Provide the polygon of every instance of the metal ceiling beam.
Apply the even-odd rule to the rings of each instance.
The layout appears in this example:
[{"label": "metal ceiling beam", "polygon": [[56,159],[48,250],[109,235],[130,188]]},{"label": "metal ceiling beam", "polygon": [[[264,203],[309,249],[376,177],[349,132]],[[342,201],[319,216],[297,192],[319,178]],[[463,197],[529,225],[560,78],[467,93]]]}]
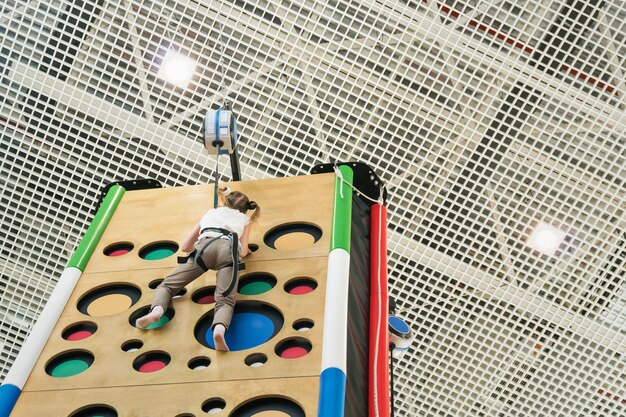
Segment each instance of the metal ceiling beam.
[{"label": "metal ceiling beam", "polygon": [[205,149],[199,141],[186,137],[126,110],[100,98],[82,91],[75,86],[21,63],[14,63],[8,76],[12,81],[19,83],[22,87],[36,91],[51,98],[56,101],[106,123],[116,129],[152,143],[167,152],[180,158],[198,161],[205,164],[209,164],[209,159]]},{"label": "metal ceiling beam", "polygon": [[[602,99],[575,87],[556,77],[543,72],[523,61],[514,59],[475,39],[441,23],[422,13],[415,13],[411,16],[407,16],[387,7],[378,0],[362,0],[364,4],[393,20],[403,24],[410,30],[422,36],[435,36],[439,39],[452,41],[450,47],[462,53],[467,52],[474,52],[481,56],[481,63],[494,69],[497,74],[504,77],[511,82],[521,82],[530,87],[538,90],[550,97],[556,102],[579,110],[621,131],[626,130],[626,121],[623,116],[622,110],[609,105]],[[507,68],[506,73],[498,68]]]},{"label": "metal ceiling beam", "polygon": [[[519,309],[521,314],[527,313],[550,322],[596,342],[602,346],[612,350],[621,355],[626,355],[626,335],[586,317],[571,312],[559,305],[506,282],[477,268],[408,238],[389,229],[387,240],[394,243],[389,245],[389,250],[398,253],[410,252],[414,254],[411,259],[418,263],[455,279],[476,290],[484,299],[502,301],[513,305]],[[420,306],[406,306],[398,312],[420,308]],[[515,282],[515,277],[510,277],[510,282]]]}]

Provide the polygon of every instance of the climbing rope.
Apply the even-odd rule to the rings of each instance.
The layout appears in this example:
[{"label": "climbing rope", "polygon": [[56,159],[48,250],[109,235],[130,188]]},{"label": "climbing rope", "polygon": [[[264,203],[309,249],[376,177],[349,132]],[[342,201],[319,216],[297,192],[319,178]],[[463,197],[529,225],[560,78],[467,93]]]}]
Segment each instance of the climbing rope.
[{"label": "climbing rope", "polygon": [[[380,193],[378,199],[376,200],[368,196],[360,190],[353,185],[346,181],[343,177],[343,175],[336,164],[333,164],[333,169],[335,174],[337,178],[339,178],[342,183],[347,185],[355,192],[360,196],[373,203],[383,205],[384,203],[384,192],[386,188],[386,184],[382,181],[380,188]],[[340,195],[343,199],[343,187],[340,187]]]},{"label": "climbing rope", "polygon": [[[219,158],[221,150],[220,148],[225,145],[220,137],[220,114],[222,110],[229,111],[230,115],[228,122],[228,128],[229,138],[226,139],[230,141],[231,127],[234,129],[234,141],[236,141],[236,123],[231,112],[231,103],[227,100],[225,63],[224,64],[225,49],[224,42],[222,38],[224,25],[221,22],[222,9],[220,4],[216,21],[216,25],[218,29],[217,43],[219,48],[218,66],[219,68],[220,80],[217,93],[219,106],[215,114],[215,122],[214,126],[215,138],[213,145],[217,148],[215,172],[214,197],[214,207],[218,208],[218,202],[219,164]],[[227,148],[231,143],[227,144]]]},{"label": "climbing rope", "polygon": [[219,56],[218,63],[220,75],[220,83],[218,87],[218,99],[219,107],[230,111],[230,103],[227,99],[226,88],[226,77],[224,59],[225,53],[225,49],[224,42],[222,38],[223,32],[223,25],[220,20],[221,14],[221,4],[218,13],[218,18],[216,22],[218,26],[218,37],[217,41],[219,48]]}]

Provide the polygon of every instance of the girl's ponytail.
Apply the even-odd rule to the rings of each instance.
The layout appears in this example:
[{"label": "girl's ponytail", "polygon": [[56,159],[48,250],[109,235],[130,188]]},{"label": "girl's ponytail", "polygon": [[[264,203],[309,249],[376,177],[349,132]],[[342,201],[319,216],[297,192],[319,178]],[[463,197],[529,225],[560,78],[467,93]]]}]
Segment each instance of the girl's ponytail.
[{"label": "girl's ponytail", "polygon": [[260,215],[260,210],[261,212],[260,206],[254,201],[249,201],[247,205],[247,210],[254,210],[254,211],[250,217],[251,221],[253,222],[257,221]]},{"label": "girl's ponytail", "polygon": [[229,207],[238,210],[244,214],[248,211],[252,210],[254,211],[250,217],[252,222],[254,222],[260,217],[260,206],[254,201],[250,201],[246,195],[239,191],[231,191],[230,187],[223,186],[218,189],[218,195],[222,206]]}]

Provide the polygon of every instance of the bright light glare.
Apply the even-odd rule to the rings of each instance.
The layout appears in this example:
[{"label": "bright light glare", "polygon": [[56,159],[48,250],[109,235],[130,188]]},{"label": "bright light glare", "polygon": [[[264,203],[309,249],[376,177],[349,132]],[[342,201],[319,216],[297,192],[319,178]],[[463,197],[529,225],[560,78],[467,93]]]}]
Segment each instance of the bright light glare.
[{"label": "bright light glare", "polygon": [[182,88],[186,88],[191,80],[197,63],[191,59],[172,50],[168,50],[158,71],[157,76],[163,80]]},{"label": "bright light glare", "polygon": [[567,234],[564,232],[547,224],[540,222],[532,233],[527,242],[528,246],[542,253],[553,256],[555,255],[559,247],[564,240]]}]

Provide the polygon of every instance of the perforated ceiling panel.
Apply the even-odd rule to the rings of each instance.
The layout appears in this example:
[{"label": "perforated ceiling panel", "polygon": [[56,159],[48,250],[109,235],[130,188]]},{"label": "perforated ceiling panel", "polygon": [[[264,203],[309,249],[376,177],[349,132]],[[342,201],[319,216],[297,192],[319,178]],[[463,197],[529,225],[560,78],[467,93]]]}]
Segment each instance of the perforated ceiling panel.
[{"label": "perforated ceiling panel", "polygon": [[[224,98],[232,103],[239,125],[242,178],[251,179],[307,174],[315,164],[335,160],[367,162],[384,180],[389,192],[389,266],[392,296],[418,337],[396,367],[395,402],[397,416],[626,416],[626,281],[624,277],[625,233],[626,124],[625,111],[626,4],[622,0],[418,1],[295,1],[7,0],[0,5],[0,319],[1,375],[5,375],[92,215],[101,188],[113,180],[153,177],[167,186],[210,182],[216,165],[205,153],[198,137],[203,114]],[[175,52],[191,71],[189,80],[167,80],[164,68]],[[229,160],[221,158],[219,170],[228,181]]]}]

